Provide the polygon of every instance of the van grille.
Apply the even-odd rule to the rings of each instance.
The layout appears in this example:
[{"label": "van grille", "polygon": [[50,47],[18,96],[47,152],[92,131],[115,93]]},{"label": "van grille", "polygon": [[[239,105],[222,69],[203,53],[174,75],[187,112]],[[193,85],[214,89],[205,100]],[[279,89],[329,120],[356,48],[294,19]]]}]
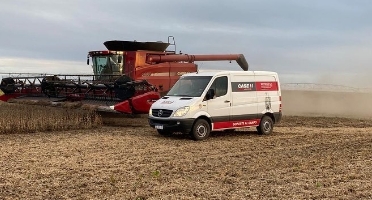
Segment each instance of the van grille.
[{"label": "van grille", "polygon": [[173,111],[172,110],[162,109],[152,109],[152,115],[156,117],[170,117],[170,115],[171,115]]}]

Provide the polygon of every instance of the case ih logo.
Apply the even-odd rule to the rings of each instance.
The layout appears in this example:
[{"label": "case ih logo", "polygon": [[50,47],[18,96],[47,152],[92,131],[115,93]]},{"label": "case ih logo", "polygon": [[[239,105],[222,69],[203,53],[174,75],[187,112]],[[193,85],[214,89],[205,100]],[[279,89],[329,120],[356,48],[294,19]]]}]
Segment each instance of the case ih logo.
[{"label": "case ih logo", "polygon": [[257,82],[257,91],[277,91],[278,89],[278,83],[276,82]]},{"label": "case ih logo", "polygon": [[250,91],[254,91],[256,90],[256,86],[255,82],[232,82],[232,91],[235,92]]},{"label": "case ih logo", "polygon": [[232,91],[235,92],[256,91],[277,91],[278,89],[278,83],[273,81],[268,81],[266,82],[232,82]]},{"label": "case ih logo", "polygon": [[238,88],[241,89],[247,89],[251,90],[254,86],[254,84],[250,83],[248,84],[238,84]]},{"label": "case ih logo", "polygon": [[268,89],[272,88],[273,84],[274,83],[268,82],[262,82],[264,83],[260,83],[262,89],[263,88],[268,88]]}]

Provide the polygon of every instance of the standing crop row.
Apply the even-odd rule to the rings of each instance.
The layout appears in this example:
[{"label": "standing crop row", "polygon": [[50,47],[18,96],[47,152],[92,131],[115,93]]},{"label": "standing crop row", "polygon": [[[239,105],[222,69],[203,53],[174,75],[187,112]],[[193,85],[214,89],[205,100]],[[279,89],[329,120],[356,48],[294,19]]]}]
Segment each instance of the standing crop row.
[{"label": "standing crop row", "polygon": [[0,134],[19,133],[29,133],[43,131],[55,131],[77,129],[84,129],[98,127],[102,125],[102,120],[100,116],[92,110],[58,107],[54,107],[39,105],[11,104],[7,103],[2,103],[0,106]]}]

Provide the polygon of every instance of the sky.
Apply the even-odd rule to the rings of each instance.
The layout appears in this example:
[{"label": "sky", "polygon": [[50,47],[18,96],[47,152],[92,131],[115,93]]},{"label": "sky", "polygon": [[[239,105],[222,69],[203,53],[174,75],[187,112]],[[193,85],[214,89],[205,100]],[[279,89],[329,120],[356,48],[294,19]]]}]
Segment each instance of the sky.
[{"label": "sky", "polygon": [[[62,1],[40,0],[0,0],[0,73],[16,72],[85,74],[92,73],[91,67],[86,64],[87,52],[93,50],[105,50],[104,41],[111,40],[166,41],[168,36],[174,36],[178,50],[190,54],[244,54],[249,64],[249,70],[266,70],[278,72],[283,83],[306,82],[326,83],[366,87],[372,84],[370,76],[372,59],[372,1],[368,0],[245,0],[220,1],[216,0],[182,0],[178,1],[164,0],[107,0],[103,1],[93,0],[66,0]],[[200,69],[220,69],[241,70],[235,62],[197,62]]]}]

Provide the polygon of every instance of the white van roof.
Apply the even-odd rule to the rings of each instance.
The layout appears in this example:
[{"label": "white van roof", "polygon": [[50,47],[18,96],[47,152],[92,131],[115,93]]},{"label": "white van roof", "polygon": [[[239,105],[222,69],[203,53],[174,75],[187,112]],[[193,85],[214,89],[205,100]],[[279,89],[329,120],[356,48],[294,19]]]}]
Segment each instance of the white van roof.
[{"label": "white van roof", "polygon": [[219,70],[214,70],[216,71],[211,70],[209,71],[204,71],[189,73],[182,75],[185,76],[211,76],[228,74],[235,75],[277,75],[277,73],[276,72],[268,71],[237,71]]}]

